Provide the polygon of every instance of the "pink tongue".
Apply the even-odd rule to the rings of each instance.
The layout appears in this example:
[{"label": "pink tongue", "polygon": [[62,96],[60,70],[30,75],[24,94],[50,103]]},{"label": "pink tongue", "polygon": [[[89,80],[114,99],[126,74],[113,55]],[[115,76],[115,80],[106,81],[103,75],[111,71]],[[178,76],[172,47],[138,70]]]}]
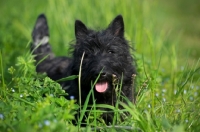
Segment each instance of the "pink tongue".
[{"label": "pink tongue", "polygon": [[106,82],[98,82],[100,83],[96,83],[95,87],[96,91],[102,93],[100,92],[105,92],[108,87],[108,83]]}]

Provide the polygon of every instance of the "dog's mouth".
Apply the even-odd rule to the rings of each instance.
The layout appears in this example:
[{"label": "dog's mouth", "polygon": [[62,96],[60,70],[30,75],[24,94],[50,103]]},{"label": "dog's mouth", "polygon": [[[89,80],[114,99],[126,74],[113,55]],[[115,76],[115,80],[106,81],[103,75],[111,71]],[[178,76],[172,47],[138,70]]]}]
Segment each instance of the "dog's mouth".
[{"label": "dog's mouth", "polygon": [[108,82],[97,82],[95,86],[96,91],[100,93],[101,93],[105,92],[108,88]]}]

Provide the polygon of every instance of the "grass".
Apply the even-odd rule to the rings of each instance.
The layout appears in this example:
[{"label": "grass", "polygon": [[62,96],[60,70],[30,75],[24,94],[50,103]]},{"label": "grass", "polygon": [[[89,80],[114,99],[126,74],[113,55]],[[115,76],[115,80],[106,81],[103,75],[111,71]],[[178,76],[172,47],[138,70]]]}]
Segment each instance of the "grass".
[{"label": "grass", "polygon": [[[96,131],[98,130],[105,131],[172,131],[176,132],[191,131],[200,131],[200,102],[200,76],[199,39],[192,39],[192,32],[195,37],[199,35],[198,27],[192,25],[198,25],[198,18],[195,16],[194,9],[199,10],[196,6],[190,5],[183,9],[185,12],[184,17],[179,11],[182,7],[171,6],[178,4],[175,2],[162,4],[158,1],[125,0],[123,2],[119,0],[111,1],[92,1],[94,0],[80,1],[77,0],[69,1],[62,0],[58,1],[45,0],[47,1],[28,1],[22,0],[20,3],[13,0],[0,2],[0,13],[2,17],[0,24],[1,29],[0,32],[0,59],[1,66],[0,79],[0,131],[46,131]],[[34,61],[29,52],[29,47],[31,39],[31,32],[37,17],[41,13],[45,13],[48,19],[50,30],[50,39],[54,52],[58,55],[70,55],[68,51],[69,45],[75,39],[74,34],[74,21],[78,19],[82,20],[88,26],[92,28],[99,29],[105,28],[114,17],[118,14],[122,14],[125,22],[125,34],[131,46],[135,47],[134,55],[137,61],[137,67],[138,75],[136,76],[137,92],[136,105],[127,100],[128,105],[118,101],[118,106],[122,106],[126,109],[119,110],[107,105],[98,105],[94,104],[91,108],[90,116],[86,120],[86,127],[80,126],[86,112],[87,102],[82,102],[81,117],[78,122],[78,126],[73,126],[72,121],[79,107],[73,100],[67,100],[61,96],[66,94],[57,83],[48,78],[44,75],[36,75],[33,63]],[[97,109],[102,107],[110,109],[114,111],[116,115],[116,119],[110,126],[106,126],[100,117],[100,113],[104,112]],[[185,23],[192,19],[186,19],[191,8],[196,21],[192,21],[192,24]],[[119,115],[125,117],[124,121],[117,120]],[[72,79],[78,76],[74,76],[66,79]],[[131,114],[128,116],[124,115],[127,112]],[[90,96],[94,97],[92,91]],[[184,5],[184,1],[180,1]],[[170,11],[166,10],[170,7]]]}]

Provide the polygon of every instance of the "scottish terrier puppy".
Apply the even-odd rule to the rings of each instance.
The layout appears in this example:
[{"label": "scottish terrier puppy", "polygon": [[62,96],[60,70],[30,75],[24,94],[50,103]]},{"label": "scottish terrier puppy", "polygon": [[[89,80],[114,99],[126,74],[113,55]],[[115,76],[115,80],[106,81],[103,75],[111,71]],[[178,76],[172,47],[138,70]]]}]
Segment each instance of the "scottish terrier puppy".
[{"label": "scottish terrier puppy", "polygon": [[[130,101],[134,101],[134,86],[132,82],[133,75],[135,75],[136,71],[134,61],[130,53],[130,48],[127,41],[124,36],[124,26],[123,17],[120,15],[116,16],[114,19],[105,30],[97,31],[87,28],[84,23],[79,20],[75,20],[75,32],[76,42],[72,46],[72,57],[56,57],[52,52],[51,47],[49,43],[49,34],[47,20],[44,14],[41,14],[38,18],[35,25],[34,29],[32,33],[32,37],[33,41],[31,46],[31,50],[35,58],[37,64],[36,69],[37,72],[45,72],[48,76],[54,80],[56,80],[72,75],[80,75],[80,82],[78,80],[78,78],[69,81],[61,82],[60,83],[64,90],[69,94],[68,99],[73,96],[78,102],[80,96],[83,103],[91,89],[91,84],[98,80],[94,86],[94,94],[95,100],[97,104],[106,104],[115,105],[117,98],[116,100],[117,93],[115,87],[117,83],[121,89],[121,95],[127,97]],[[80,83],[81,95],[79,95],[79,82]],[[88,104],[92,104],[92,100],[90,100]],[[78,73],[81,69],[81,74]]]}]

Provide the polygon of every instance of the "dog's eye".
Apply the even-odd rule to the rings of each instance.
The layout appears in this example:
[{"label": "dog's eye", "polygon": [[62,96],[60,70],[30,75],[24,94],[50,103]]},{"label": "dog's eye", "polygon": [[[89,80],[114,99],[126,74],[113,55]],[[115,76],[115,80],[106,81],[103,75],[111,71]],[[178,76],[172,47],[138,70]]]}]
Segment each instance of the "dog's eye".
[{"label": "dog's eye", "polygon": [[108,51],[109,54],[113,54],[115,52],[111,50]]}]

